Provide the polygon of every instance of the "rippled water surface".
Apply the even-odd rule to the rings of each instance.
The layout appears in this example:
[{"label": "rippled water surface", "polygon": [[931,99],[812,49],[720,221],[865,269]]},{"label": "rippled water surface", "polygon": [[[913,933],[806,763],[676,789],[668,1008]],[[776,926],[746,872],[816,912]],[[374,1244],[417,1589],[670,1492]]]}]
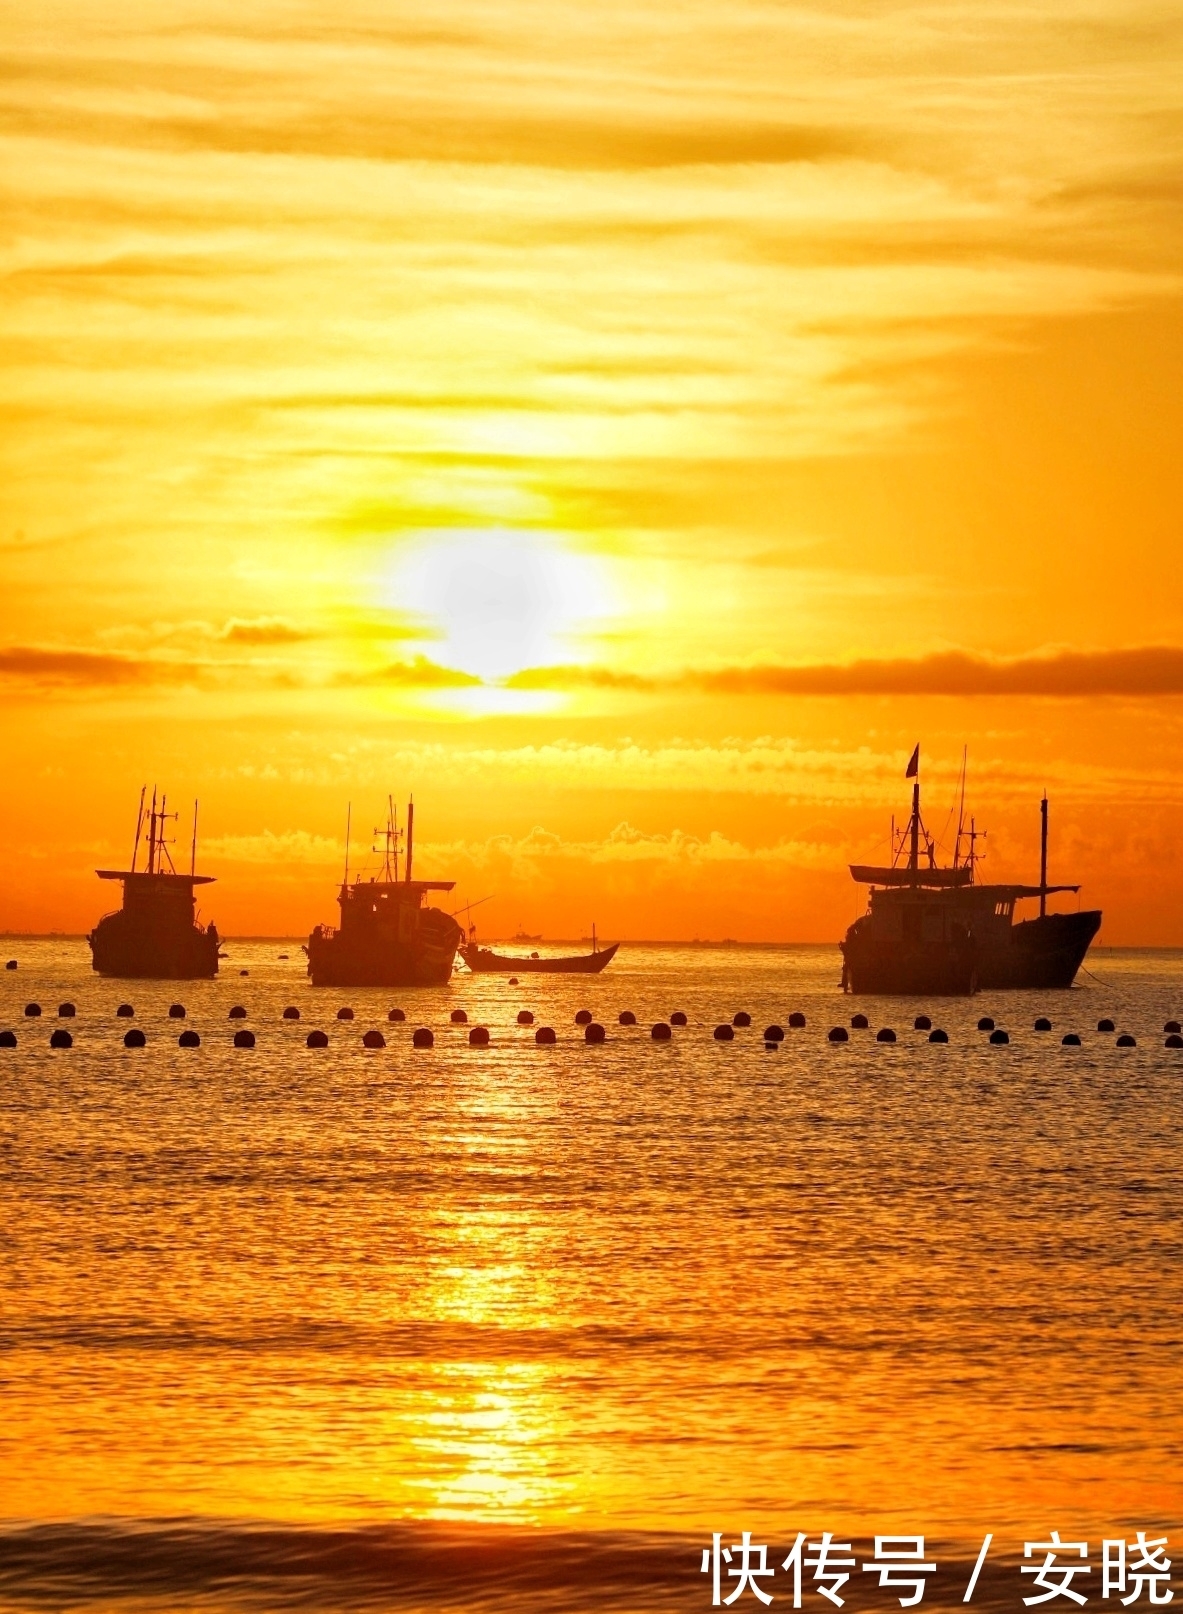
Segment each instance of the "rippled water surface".
[{"label": "rippled water surface", "polygon": [[[1054,1526],[1093,1533],[1179,1523],[1183,1416],[1180,1151],[1183,1054],[1163,1048],[1163,1022],[1183,1015],[1183,954],[1096,952],[1078,990],[935,1002],[842,998],[834,949],[625,949],[599,979],[455,977],[449,989],[400,993],[313,991],[295,944],[235,943],[216,983],[115,983],[93,976],[83,942],[7,942],[20,969],[0,974],[0,1023],[20,1044],[0,1051],[0,1602],[13,1607],[86,1603],[450,1606],[708,1607],[697,1555],[713,1529],[790,1544],[797,1530],[924,1531],[958,1551],[993,1529],[1004,1549]],[[797,1008],[808,1020],[773,1052],[761,1032]],[[609,1030],[605,1045],[590,1048],[572,1021],[586,1005]],[[833,1047],[825,1031],[862,1009],[872,1027]],[[992,1047],[974,1027],[984,1013],[1012,1032],[1009,1047]],[[245,1006],[256,1048],[233,1048],[233,1004]],[[922,1009],[951,1035],[943,1048],[911,1028]],[[679,1008],[690,1021],[663,1045],[648,1030]],[[1093,1028],[1105,1013],[1138,1039],[1131,1050]],[[519,1009],[558,1031],[555,1047],[537,1047]],[[719,1044],[712,1029],[743,1009],[753,1024]],[[847,1606],[892,1608],[856,1585]],[[434,1049],[411,1048],[416,1025],[434,1029]],[[490,1028],[488,1049],[469,1047],[470,1025]],[[74,1035],[68,1051],[47,1046],[59,1024]],[[327,1049],[305,1048],[313,1027],[329,1032]],[[176,1046],[186,1026],[200,1032],[200,1049]],[[133,1022],[148,1046],[123,1048]],[[375,1026],[388,1046],[362,1048]]]}]

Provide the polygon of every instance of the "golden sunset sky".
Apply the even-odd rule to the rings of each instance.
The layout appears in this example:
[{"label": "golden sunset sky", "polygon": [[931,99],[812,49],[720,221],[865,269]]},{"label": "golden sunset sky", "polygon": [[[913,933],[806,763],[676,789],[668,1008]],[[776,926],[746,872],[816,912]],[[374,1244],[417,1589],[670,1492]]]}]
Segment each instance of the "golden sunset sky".
[{"label": "golden sunset sky", "polygon": [[987,878],[1036,877],[1039,793],[1052,798],[1052,871],[1107,911],[1102,942],[1183,943],[1183,584],[1183,13],[1173,3],[946,1],[939,4],[493,3],[43,2],[4,8],[0,692],[5,712],[0,927],[85,929],[109,902],[92,869],[127,859],[142,782],[201,805],[207,911],[225,932],[298,932],[333,916],[347,801],[365,846],[388,793],[417,800],[418,873],[458,879],[457,901],[487,895],[482,930],[635,936],[835,940],[861,907],[846,861],[886,854],[890,814],[906,812],[903,764],[919,738],[930,827],[945,829],[966,744],[971,808],[989,829]]}]

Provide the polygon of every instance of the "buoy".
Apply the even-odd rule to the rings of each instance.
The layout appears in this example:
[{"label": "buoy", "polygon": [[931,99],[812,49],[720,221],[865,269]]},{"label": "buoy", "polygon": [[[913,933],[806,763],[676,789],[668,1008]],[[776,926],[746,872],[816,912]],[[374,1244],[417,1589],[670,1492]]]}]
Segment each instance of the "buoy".
[{"label": "buoy", "polygon": [[851,1017],[851,1027],[854,1029],[867,1029],[869,1025],[868,1017],[861,1013],[857,1013]]},{"label": "buoy", "polygon": [[42,1011],[41,1006],[36,1002],[27,1003],[24,1010],[25,1016],[31,1018],[41,1017]]},{"label": "buoy", "polygon": [[947,1032],[940,1028],[936,1028],[931,1031],[928,1038],[929,1043],[947,1044],[949,1040]]},{"label": "buoy", "polygon": [[685,1013],[681,1011],[674,1011],[669,1018],[669,1022],[671,1026],[685,1027],[687,1024],[687,1017]]},{"label": "buoy", "polygon": [[1164,1046],[1171,1049],[1183,1048],[1183,1036],[1177,1033],[1172,1033],[1166,1037]]},{"label": "buoy", "polygon": [[1004,1029],[994,1029],[989,1036],[989,1042],[993,1045],[1005,1045],[1009,1044],[1009,1035]]},{"label": "buoy", "polygon": [[926,1031],[931,1029],[932,1022],[930,1017],[922,1014],[917,1016],[914,1020],[914,1029]]},{"label": "buoy", "polygon": [[592,1015],[590,1010],[582,1009],[575,1014],[575,1024],[581,1026],[585,1027],[592,1022]]},{"label": "buoy", "polygon": [[518,978],[510,976],[508,984],[512,986],[517,986],[519,982]]},{"label": "buoy", "polygon": [[169,1006],[168,1015],[169,1018],[178,1019],[186,1019],[186,1011],[184,1005],[179,1003],[175,1003]]},{"label": "buoy", "polygon": [[1168,1020],[1164,1026],[1164,1032],[1168,1034],[1180,1034],[1183,1028],[1177,1020]]},{"label": "buoy", "polygon": [[977,1030],[987,1032],[992,1031],[995,1027],[995,1023],[994,1019],[988,1016],[984,1016],[977,1021]]},{"label": "buoy", "polygon": [[281,954],[276,957],[281,961],[288,961],[290,955],[286,954]]},{"label": "buoy", "polygon": [[393,1008],[389,1011],[388,1018],[389,1023],[404,1023],[406,1018],[405,1013],[401,1008]]},{"label": "buoy", "polygon": [[730,1041],[734,1039],[734,1030],[730,1024],[720,1024],[715,1027],[713,1034],[714,1040],[719,1041]]},{"label": "buoy", "polygon": [[828,1034],[828,1040],[832,1043],[844,1043],[849,1040],[848,1033],[845,1027],[839,1026],[834,1026]]},{"label": "buoy", "polygon": [[301,1013],[298,1007],[292,1006],[287,1006],[282,1012],[282,1018],[286,1020],[298,1021],[301,1017]]},{"label": "buoy", "polygon": [[1117,1037],[1115,1046],[1120,1047],[1136,1047],[1136,1040],[1131,1034],[1123,1034]]},{"label": "buoy", "polygon": [[490,1037],[488,1029],[481,1025],[474,1025],[469,1032],[469,1046],[484,1047],[489,1045]]},{"label": "buoy", "polygon": [[631,1026],[637,1024],[635,1012],[629,1010],[625,1010],[620,1013],[618,1017],[618,1023],[623,1026]]},{"label": "buoy", "polygon": [[16,1048],[18,1045],[15,1033],[9,1030],[0,1032],[0,1047],[9,1048]]},{"label": "buoy", "polygon": [[537,1029],[535,1033],[535,1042],[539,1045],[550,1045],[556,1043],[556,1035],[554,1029],[548,1026],[542,1026]]},{"label": "buoy", "polygon": [[125,1033],[123,1040],[125,1048],[143,1048],[146,1044],[146,1038],[144,1032],[137,1028],[133,1028]]},{"label": "buoy", "polygon": [[186,1030],[179,1035],[178,1040],[178,1046],[188,1048],[195,1048],[200,1046],[200,1036],[196,1031],[190,1030]]},{"label": "buoy", "polygon": [[239,975],[244,977],[249,975],[249,970],[244,968],[239,970]]},{"label": "buoy", "polygon": [[125,1003],[118,1006],[116,1013],[116,1017],[123,1018],[134,1018],[134,1009],[132,1005]]},{"label": "buoy", "polygon": [[59,1018],[72,1018],[76,1016],[76,1006],[71,1002],[65,1002],[58,1005],[57,1014]]},{"label": "buoy", "polygon": [[764,1035],[765,1042],[781,1042],[784,1038],[784,1030],[779,1024],[774,1024],[765,1028]]},{"label": "buoy", "polygon": [[527,1010],[520,1010],[517,1016],[517,1023],[522,1026],[527,1026],[534,1023],[534,1017],[531,1011]]},{"label": "buoy", "polygon": [[345,1006],[338,1009],[336,1017],[339,1021],[352,1021],[354,1018],[354,1012],[351,1007]]},{"label": "buoy", "polygon": [[1075,1033],[1067,1033],[1062,1038],[1062,1046],[1070,1046],[1077,1047],[1081,1046],[1081,1039],[1079,1035]]},{"label": "buoy", "polygon": [[451,1011],[450,1018],[452,1024],[463,1024],[467,1023],[467,1015],[465,1010],[457,1008]]},{"label": "buoy", "polygon": [[895,1043],[897,1039],[896,1034],[891,1027],[880,1028],[876,1035],[876,1041],[880,1043]]},{"label": "buoy", "polygon": [[73,1039],[70,1033],[63,1028],[58,1028],[53,1031],[50,1038],[50,1048],[64,1049],[73,1047]]},{"label": "buoy", "polygon": [[432,1031],[428,1028],[418,1028],[413,1034],[412,1042],[415,1048],[431,1048],[434,1044],[434,1037]]},{"label": "buoy", "polygon": [[739,1011],[733,1016],[732,1025],[739,1028],[745,1028],[751,1025],[751,1015],[745,1011]]},{"label": "buoy", "polygon": [[602,1044],[606,1039],[605,1027],[594,1021],[590,1021],[585,1026],[585,1042],[592,1044]]},{"label": "buoy", "polygon": [[254,1033],[246,1029],[240,1029],[234,1033],[233,1044],[235,1048],[254,1048],[256,1041]]},{"label": "buoy", "polygon": [[1115,1029],[1115,1025],[1112,1019],[1106,1018],[1101,1018],[1097,1024],[1097,1032],[1113,1032]]},{"label": "buoy", "polygon": [[1041,1032],[1046,1032],[1052,1030],[1052,1022],[1047,1017],[1038,1017],[1034,1023],[1034,1030]]},{"label": "buoy", "polygon": [[805,1028],[807,1022],[804,1014],[799,1011],[794,1011],[789,1015],[788,1024],[791,1029],[800,1029]]},{"label": "buoy", "polygon": [[668,1023],[662,1022],[657,1022],[651,1028],[651,1038],[655,1041],[667,1041],[671,1039],[672,1035],[671,1028]]},{"label": "buoy", "polygon": [[370,1029],[365,1032],[362,1039],[363,1046],[369,1049],[380,1049],[385,1048],[386,1042],[381,1032],[376,1029]]},{"label": "buoy", "polygon": [[329,1040],[327,1034],[322,1030],[314,1030],[308,1034],[306,1041],[306,1047],[311,1048],[322,1048],[328,1046]]},{"label": "buoy", "polygon": [[236,1005],[229,1010],[228,1019],[233,1020],[239,1020],[247,1018],[247,1013],[246,1008],[240,1005]]},{"label": "buoy", "polygon": [[16,970],[18,966],[18,962],[14,959],[11,959],[6,962],[5,968],[10,971]]}]

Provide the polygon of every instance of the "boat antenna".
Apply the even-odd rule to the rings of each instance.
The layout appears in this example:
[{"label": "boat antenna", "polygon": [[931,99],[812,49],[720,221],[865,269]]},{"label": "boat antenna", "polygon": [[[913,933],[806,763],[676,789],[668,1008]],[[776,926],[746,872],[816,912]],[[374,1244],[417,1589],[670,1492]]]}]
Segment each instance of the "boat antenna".
[{"label": "boat antenna", "polygon": [[152,802],[150,811],[149,834],[148,868],[147,872],[151,874],[155,872],[157,841],[157,814],[156,809],[157,791],[154,785]]},{"label": "boat antenna", "polygon": [[406,850],[405,873],[405,881],[410,884],[412,871],[413,839],[413,797],[409,800],[407,812]]},{"label": "boat antenna", "polygon": [[597,953],[598,949],[596,934],[596,926],[594,920],[592,928],[593,934],[592,938],[593,944],[593,956]]},{"label": "boat antenna", "polygon": [[193,827],[191,849],[191,876],[195,875],[198,809],[198,800],[195,798],[193,816]]},{"label": "boat antenna", "polygon": [[[920,747],[918,742],[908,764],[905,777],[914,779],[913,789],[912,812],[909,827],[910,835],[909,858],[908,868],[915,877],[919,873],[920,797],[919,765]],[[912,883],[917,884],[918,880],[914,878]]]},{"label": "boat antenna", "polygon": [[146,785],[142,785],[137,820],[137,826],[130,871],[134,875],[142,829],[146,789]]},{"label": "boat antenna", "polygon": [[1040,803],[1041,817],[1041,855],[1040,878],[1040,917],[1043,918],[1046,914],[1047,882],[1048,824],[1048,798],[1045,790]]},{"label": "boat antenna", "polygon": [[967,752],[968,748],[966,743],[963,747],[963,760],[961,773],[958,823],[953,861],[953,867],[958,868],[960,859],[960,848],[963,835],[965,794],[967,763]]},{"label": "boat antenna", "polygon": [[397,823],[397,809],[394,808],[392,796],[388,795],[388,814],[392,837],[391,842],[393,861],[393,882],[398,883],[398,864],[399,856],[398,839],[399,835]]},{"label": "boat antenna", "polygon": [[345,849],[345,864],[343,885],[348,886],[351,822],[351,802],[347,804],[347,823]]}]

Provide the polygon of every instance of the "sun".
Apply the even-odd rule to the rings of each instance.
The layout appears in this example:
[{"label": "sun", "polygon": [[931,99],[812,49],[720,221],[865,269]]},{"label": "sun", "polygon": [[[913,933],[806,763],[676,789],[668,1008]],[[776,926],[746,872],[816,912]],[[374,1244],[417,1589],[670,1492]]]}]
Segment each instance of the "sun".
[{"label": "sun", "polygon": [[434,660],[494,683],[528,667],[581,658],[581,645],[612,612],[612,596],[604,563],[553,535],[502,529],[452,531],[421,535],[399,553],[390,572],[390,604],[424,622]]}]

